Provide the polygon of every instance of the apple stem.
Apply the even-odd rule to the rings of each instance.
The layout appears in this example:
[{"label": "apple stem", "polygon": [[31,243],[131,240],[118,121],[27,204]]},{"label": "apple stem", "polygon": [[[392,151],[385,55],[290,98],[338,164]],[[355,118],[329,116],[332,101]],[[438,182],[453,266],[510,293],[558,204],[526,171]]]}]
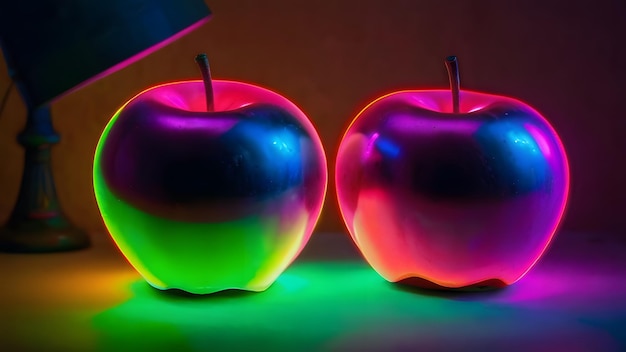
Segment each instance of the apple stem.
[{"label": "apple stem", "polygon": [[448,56],[445,62],[449,78],[451,93],[452,93],[453,113],[460,113],[460,81],[459,72],[458,61],[456,56]]},{"label": "apple stem", "polygon": [[206,102],[206,109],[210,112],[214,111],[214,97],[211,77],[209,64],[208,59],[206,54],[202,53],[196,56],[195,60],[199,68],[202,75],[205,88]]}]

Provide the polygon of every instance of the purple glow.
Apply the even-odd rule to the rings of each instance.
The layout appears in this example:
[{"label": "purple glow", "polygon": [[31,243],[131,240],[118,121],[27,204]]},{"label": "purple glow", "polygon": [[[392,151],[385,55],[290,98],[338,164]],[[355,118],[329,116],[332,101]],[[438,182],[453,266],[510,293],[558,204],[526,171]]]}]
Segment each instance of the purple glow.
[{"label": "purple glow", "polygon": [[208,119],[200,117],[189,117],[185,119],[175,116],[165,115],[158,118],[159,119],[154,119],[154,123],[157,124],[163,125],[163,127],[169,130],[173,130],[177,129],[182,131],[186,130],[197,131],[209,131],[210,129],[212,135],[221,135],[234,126],[238,121],[235,119],[218,118],[212,119]]},{"label": "purple glow", "polygon": [[429,135],[440,133],[465,133],[470,134],[475,132],[480,126],[480,121],[468,119],[460,117],[456,117],[448,119],[437,118],[416,120],[413,116],[406,114],[398,114],[388,121],[388,128],[393,129],[402,130],[412,134]]}]

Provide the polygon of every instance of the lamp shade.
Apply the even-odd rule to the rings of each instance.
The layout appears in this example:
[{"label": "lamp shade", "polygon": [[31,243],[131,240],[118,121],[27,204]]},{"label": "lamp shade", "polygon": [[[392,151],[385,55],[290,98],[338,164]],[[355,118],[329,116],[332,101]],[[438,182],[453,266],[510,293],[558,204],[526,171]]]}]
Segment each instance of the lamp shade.
[{"label": "lamp shade", "polygon": [[31,107],[41,106],[68,92],[125,66],[176,39],[207,21],[212,13],[202,0],[32,0],[28,1],[4,1],[0,3],[0,41],[9,69],[9,73],[16,83],[26,104]]}]

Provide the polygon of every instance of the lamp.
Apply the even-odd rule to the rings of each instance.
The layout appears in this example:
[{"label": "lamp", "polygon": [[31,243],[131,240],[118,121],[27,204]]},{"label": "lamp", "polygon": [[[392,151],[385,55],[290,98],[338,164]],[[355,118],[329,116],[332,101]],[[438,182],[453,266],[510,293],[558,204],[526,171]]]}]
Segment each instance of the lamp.
[{"label": "lamp", "polygon": [[64,215],[58,202],[50,165],[50,147],[61,139],[53,129],[49,106],[55,99],[126,66],[184,35],[210,19],[211,12],[202,0],[118,0],[96,1],[70,0],[39,0],[35,1],[5,1],[0,4],[0,46],[4,54],[10,76],[22,97],[27,109],[26,127],[18,136],[18,141],[25,149],[24,169],[18,199],[6,225],[0,229],[0,250],[10,252],[51,252],[85,248],[90,244],[86,233],[72,225]]}]

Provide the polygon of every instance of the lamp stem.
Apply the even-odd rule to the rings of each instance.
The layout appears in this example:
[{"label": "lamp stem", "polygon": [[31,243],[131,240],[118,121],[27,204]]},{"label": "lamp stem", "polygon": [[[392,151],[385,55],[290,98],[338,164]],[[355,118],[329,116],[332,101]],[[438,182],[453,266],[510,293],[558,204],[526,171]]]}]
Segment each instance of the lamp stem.
[{"label": "lamp stem", "polygon": [[205,88],[206,102],[207,111],[211,112],[214,111],[214,96],[210,71],[210,68],[207,55],[203,53],[196,56],[195,60],[199,68],[202,75]]},{"label": "lamp stem", "polygon": [[50,156],[51,146],[59,141],[59,135],[53,130],[49,106],[29,109],[25,129],[18,135],[18,142],[25,148],[24,167],[18,198],[12,213],[6,225],[0,229],[0,250],[7,252],[24,252],[28,253],[65,251],[83,248],[89,246],[89,239],[86,233],[74,227],[63,214],[58,203],[55,186],[51,171]]},{"label": "lamp stem", "polygon": [[448,56],[445,62],[449,78],[451,92],[452,94],[453,109],[453,113],[460,113],[460,81],[459,72],[458,61],[456,56]]}]

